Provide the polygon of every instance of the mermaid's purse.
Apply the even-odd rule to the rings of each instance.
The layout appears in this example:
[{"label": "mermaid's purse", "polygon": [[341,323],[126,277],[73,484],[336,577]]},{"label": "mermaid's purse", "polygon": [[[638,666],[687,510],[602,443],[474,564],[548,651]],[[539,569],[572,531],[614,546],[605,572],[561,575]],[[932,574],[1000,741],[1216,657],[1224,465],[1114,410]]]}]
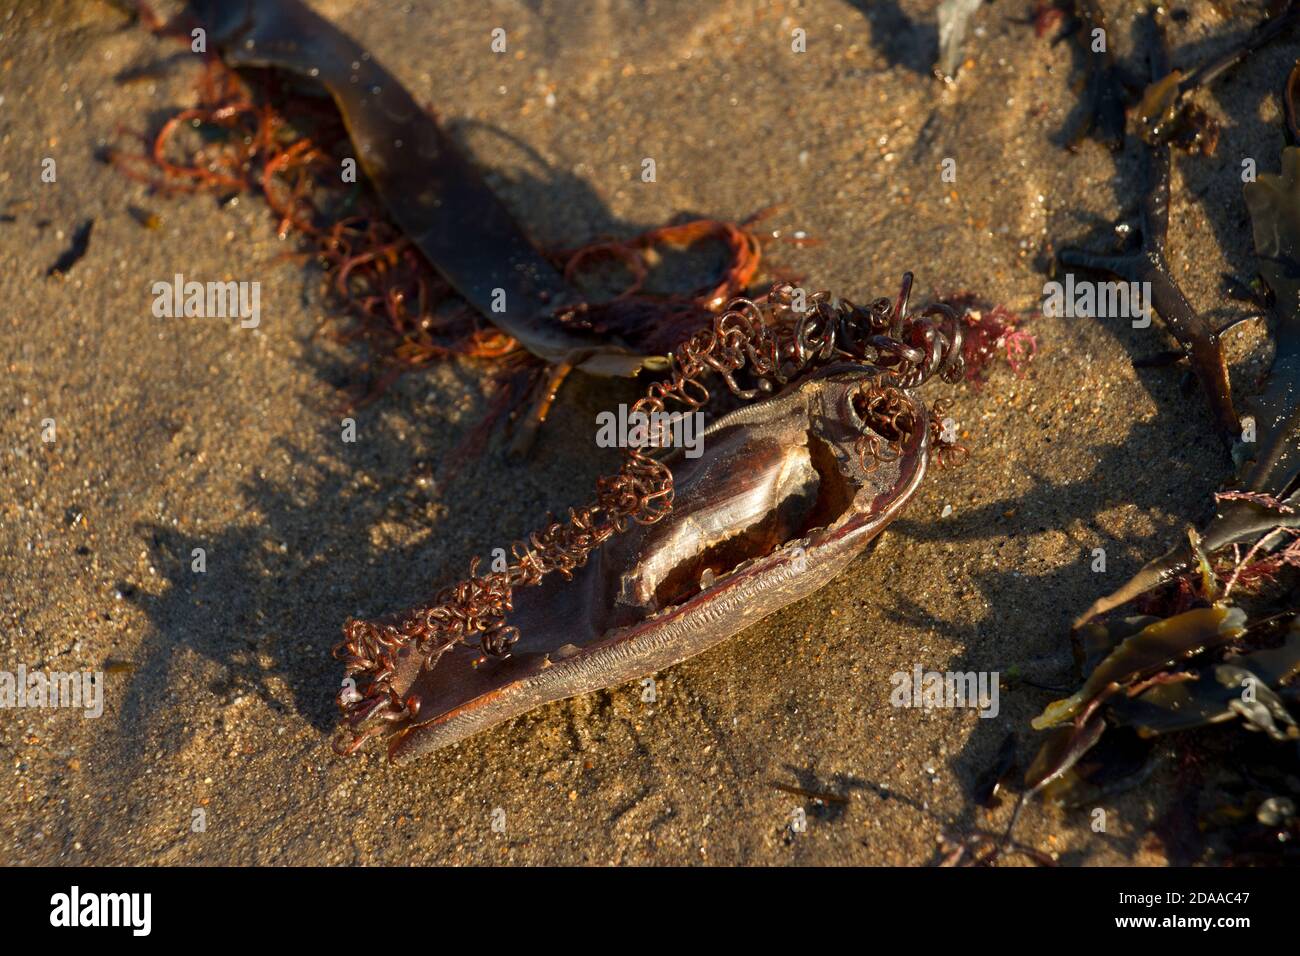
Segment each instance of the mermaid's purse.
[{"label": "mermaid's purse", "polygon": [[[849,337],[841,325],[834,336],[795,331],[810,366],[781,389],[718,420],[704,432],[699,458],[674,450],[659,460],[633,448],[620,475],[603,483],[598,507],[573,514],[567,526],[555,524],[516,549],[521,578],[532,560],[557,564],[561,573],[501,593],[503,574],[474,576],[440,595],[440,603],[386,623],[350,622],[341,649],[350,673],[371,676],[364,697],[347,687],[340,698],[349,731],[340,750],[350,753],[370,736],[386,736],[390,758],[400,762],[461,739],[546,703],[623,683],[688,659],[830,582],[895,518],[918,487],[941,431],[913,390],[933,374],[960,375],[960,329],[949,312],[948,336],[923,319],[904,326],[907,286],[895,305],[877,302],[867,317],[895,336],[878,335],[870,347],[880,366],[826,345]],[[641,511],[614,529],[618,501],[639,495]],[[482,635],[482,647],[437,637],[454,629]],[[752,398],[763,389],[742,390],[724,367],[723,374],[734,392]],[[714,345],[729,334],[725,315],[714,324]],[[864,312],[844,304],[823,307],[853,316]],[[678,354],[676,395],[681,393],[683,358]],[[748,358],[763,369],[763,351],[754,350]],[[771,295],[779,311],[786,286]]]}]

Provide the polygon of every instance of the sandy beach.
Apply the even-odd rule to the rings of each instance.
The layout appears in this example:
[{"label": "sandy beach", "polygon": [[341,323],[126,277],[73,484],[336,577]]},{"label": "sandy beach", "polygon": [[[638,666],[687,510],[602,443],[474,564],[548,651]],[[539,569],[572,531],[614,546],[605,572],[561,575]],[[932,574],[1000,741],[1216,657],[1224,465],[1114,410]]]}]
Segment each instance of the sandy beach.
[{"label": "sandy beach", "polygon": [[[645,703],[637,681],[544,707],[401,768],[376,749],[346,760],[330,751],[341,668],[329,655],[345,618],[405,608],[462,573],[467,563],[582,502],[618,459],[593,443],[596,413],[639,394],[636,383],[577,377],[566,386],[529,462],[509,459],[502,434],[446,483],[433,476],[486,410],[483,367],[454,361],[404,376],[375,403],[349,413],[344,396],[361,356],[326,332],[338,326],[314,266],[301,264],[259,197],[156,196],[95,157],[125,129],[141,131],[193,102],[199,60],[95,0],[4,1],[0,18],[0,670],[104,671],[103,716],[29,707],[0,714],[0,862],[11,864],[934,864],[941,833],[1005,826],[1013,802],[980,809],[970,793],[1010,732],[1026,762],[1039,742],[1028,722],[1056,695],[1021,683],[1002,687],[998,715],[891,707],[890,674],[922,669],[1018,673],[1043,685],[1071,685],[1070,619],[1175,540],[1229,470],[1202,397],[1175,368],[1134,368],[1172,342],[1160,325],[1038,315],[1053,249],[1071,243],[1114,249],[1113,223],[1136,221],[1137,149],[1061,148],[1083,70],[1073,44],[1035,36],[1028,2],[998,0],[980,9],[957,82],[936,81],[934,5],[925,1],[419,0],[368,5],[326,0],[311,5],[361,42],[448,126],[539,246],[564,248],[694,215],[736,220],[780,202],[773,225],[820,239],[815,247],[769,246],[772,267],[860,302],[895,294],[904,270],[916,272],[916,302],[966,290],[1027,315],[1039,352],[1020,376],[1000,363],[983,385],[940,385],[972,456],[962,468],[935,471],[878,545],[826,588],[688,662],[655,675],[657,700]],[[1278,90],[1300,47],[1274,43],[1198,101],[1223,123],[1214,157],[1175,156],[1169,260],[1190,301],[1206,311],[1221,305],[1220,274],[1253,275],[1254,261],[1239,172],[1245,156],[1274,171],[1282,143]],[[1017,837],[1069,865],[1164,865],[1170,852],[1153,831],[1170,809],[1172,759],[1164,755],[1141,787],[1106,797],[1107,831],[1094,832],[1088,810],[1030,805]],[[174,277],[260,283],[260,323],[154,316],[152,284]],[[1196,62],[1227,47],[1240,29],[1198,0],[1169,32],[1173,63]],[[1270,360],[1266,330],[1247,326],[1227,338],[1234,386],[1249,394]],[[87,253],[59,277],[45,274],[90,220]],[[1115,55],[1129,57],[1136,39],[1116,12]],[[824,806],[776,785],[831,792],[848,799]],[[492,28],[507,29],[509,53],[490,52]],[[162,63],[153,75],[121,83],[123,70]],[[656,159],[657,182],[640,180],[642,158]],[[339,439],[346,416],[355,417],[357,441]],[[793,30],[806,30],[807,52],[791,51]],[[1093,549],[1106,549],[1107,572],[1093,572]],[[943,160],[955,159],[956,182],[941,181]],[[130,207],[159,217],[146,229]]]}]

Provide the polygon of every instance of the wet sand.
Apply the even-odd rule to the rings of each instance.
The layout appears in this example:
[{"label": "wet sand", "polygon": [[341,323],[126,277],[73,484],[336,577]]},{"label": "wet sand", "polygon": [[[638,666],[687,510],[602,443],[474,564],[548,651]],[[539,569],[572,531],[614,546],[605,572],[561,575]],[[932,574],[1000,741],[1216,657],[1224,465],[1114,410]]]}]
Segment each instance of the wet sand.
[{"label": "wet sand", "polygon": [[[643,704],[637,682],[547,706],[401,769],[374,753],[344,761],[329,750],[340,669],[328,656],[344,618],[411,605],[489,551],[586,498],[615,457],[593,446],[595,413],[637,394],[633,385],[583,380],[566,389],[529,465],[508,461],[501,438],[444,486],[426,477],[484,413],[483,369],[465,362],[410,375],[356,416],[358,441],[340,441],[341,395],[357,356],[319,332],[338,321],[321,297],[320,272],[291,262],[260,199],[157,198],[94,158],[97,148],[192,102],[197,63],[98,2],[11,3],[0,19],[0,227],[0,669],[110,670],[102,718],[52,708],[0,714],[0,862],[36,864],[497,863],[930,864],[940,831],[1004,826],[1011,808],[977,809],[969,791],[1010,731],[1027,761],[1038,741],[1027,722],[1055,695],[1023,685],[1001,692],[999,716],[892,708],[889,675],[902,670],[1018,670],[1041,684],[1070,684],[1069,619],[1177,536],[1227,471],[1200,394],[1183,392],[1177,368],[1135,369],[1132,361],[1169,347],[1166,333],[1113,320],[1035,318],[1040,353],[1022,378],[999,366],[984,386],[947,388],[971,462],[933,475],[877,548],[822,591],[689,662],[656,675],[658,702]],[[1136,220],[1137,149],[1117,157],[1093,141],[1072,155],[1058,145],[1082,74],[1073,45],[1035,38],[1024,3],[1000,1],[980,10],[960,81],[947,87],[928,76],[936,45],[931,3],[593,2],[589,4],[425,0],[365,10],[337,0],[313,5],[361,41],[456,133],[539,244],[565,247],[662,223],[682,213],[737,219],[780,201],[779,225],[821,238],[821,246],[771,249],[776,265],[857,301],[895,293],[903,271],[915,270],[920,300],[964,289],[1024,311],[1037,310],[1052,242],[1111,246],[1110,222]],[[1275,170],[1282,141],[1277,91],[1297,45],[1273,45],[1200,102],[1225,122],[1214,158],[1176,157],[1169,258],[1193,304],[1219,306],[1219,273],[1254,271],[1239,172],[1243,156]],[[1170,807],[1167,757],[1144,786],[1107,800],[1108,832],[1093,833],[1088,812],[1031,806],[1018,836],[1069,864],[1162,864],[1166,856],[1150,828]],[[194,279],[260,281],[262,323],[254,330],[225,319],[155,319],[150,287],[179,273]],[[1173,63],[1187,64],[1226,47],[1236,30],[1200,1],[1171,32]],[[1249,391],[1269,357],[1263,332],[1248,328],[1229,337],[1235,386]],[[81,222],[95,220],[87,254],[62,279],[44,276]],[[849,798],[830,812],[773,784],[830,790]],[[155,79],[114,83],[122,69],[171,60]],[[141,228],[129,205],[157,213],[160,229]],[[490,52],[490,31],[507,29],[509,53]],[[1121,57],[1133,44],[1123,20],[1113,32]],[[657,183],[640,182],[642,158],[656,159]],[[807,53],[791,52],[793,29],[807,30]],[[57,182],[40,181],[43,158],[56,159]],[[1107,573],[1091,571],[1095,547],[1107,549]],[[205,549],[207,572],[191,572],[192,549]],[[956,183],[940,180],[943,159],[956,159]],[[53,418],[57,440],[42,442],[42,420]],[[802,805],[806,832],[788,827]]]}]

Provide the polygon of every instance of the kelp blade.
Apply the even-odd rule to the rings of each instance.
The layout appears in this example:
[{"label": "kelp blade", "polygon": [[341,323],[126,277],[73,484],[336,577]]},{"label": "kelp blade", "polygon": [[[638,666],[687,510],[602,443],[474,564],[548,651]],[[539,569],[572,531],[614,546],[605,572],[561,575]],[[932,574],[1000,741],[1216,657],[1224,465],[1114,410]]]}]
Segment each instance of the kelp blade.
[{"label": "kelp blade", "polygon": [[1125,640],[1108,655],[1087,678],[1083,687],[1070,697],[1051,703],[1031,725],[1040,730],[1056,726],[1075,717],[1092,701],[1113,685],[1122,685],[1139,678],[1149,676],[1197,653],[1235,638],[1244,632],[1245,614],[1242,609],[1217,606],[1191,610],[1171,618],[1155,622]]},{"label": "kelp blade", "polygon": [[561,276],[531,243],[476,169],[404,87],[361,46],[297,0],[193,0],[190,5],[229,65],[279,68],[319,82],[332,95],[358,154],[357,158],[392,217],[453,288],[487,319],[545,361],[568,364],[601,374],[635,374],[645,360],[619,344],[561,326],[549,313],[571,298]]}]

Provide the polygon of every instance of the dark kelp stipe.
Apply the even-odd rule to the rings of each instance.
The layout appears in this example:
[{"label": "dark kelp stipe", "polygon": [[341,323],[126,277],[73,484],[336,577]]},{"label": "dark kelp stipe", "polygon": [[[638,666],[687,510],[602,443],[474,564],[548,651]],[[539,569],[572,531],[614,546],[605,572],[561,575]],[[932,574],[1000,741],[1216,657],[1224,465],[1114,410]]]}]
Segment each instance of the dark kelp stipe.
[{"label": "dark kelp stipe", "polygon": [[[1135,127],[1143,144],[1141,200],[1140,248],[1126,255],[1106,255],[1066,248],[1057,256],[1061,266],[1109,273],[1130,282],[1150,283],[1151,303],[1178,343],[1200,383],[1221,436],[1227,445],[1241,434],[1219,336],[1225,329],[1216,328],[1192,306],[1169,268],[1166,249],[1169,217],[1172,147],[1209,155],[1215,151],[1219,127],[1193,99],[1193,94],[1228,73],[1251,54],[1282,35],[1300,19],[1300,8],[1291,0],[1279,0],[1269,12],[1269,16],[1222,56],[1185,71],[1169,68],[1160,14],[1149,16],[1148,83],[1134,103]],[[1104,51],[1093,56],[1083,116],[1112,118],[1099,129],[1111,130],[1115,105],[1120,109],[1120,133],[1098,134],[1110,147],[1118,149],[1123,139],[1122,83],[1115,65]],[[1106,28],[1103,15],[1090,0],[1079,0],[1077,14],[1085,32]],[[1103,83],[1108,92],[1103,101],[1093,87]],[[1070,139],[1068,145],[1076,147],[1083,130]]]},{"label": "dark kelp stipe", "polygon": [[[1207,555],[1234,544],[1258,540],[1264,552],[1275,549],[1287,539],[1282,530],[1300,527],[1300,387],[1300,220],[1300,147],[1284,148],[1281,174],[1260,174],[1256,182],[1244,185],[1261,275],[1270,292],[1276,353],[1265,392],[1248,402],[1255,420],[1255,442],[1242,447],[1248,458],[1243,462],[1244,477],[1236,494],[1219,498],[1216,514],[1199,534],[1199,547]],[[1145,566],[1121,588],[1095,602],[1075,621],[1077,627],[1185,573],[1196,560],[1190,543],[1185,542]],[[1293,83],[1294,71],[1286,84],[1288,104]]]},{"label": "dark kelp stipe", "polygon": [[1083,720],[1109,697],[1124,687],[1167,670],[1181,661],[1239,636],[1244,632],[1245,613],[1238,608],[1218,607],[1191,610],[1166,620],[1156,620],[1121,642],[1097,665],[1079,691],[1069,697],[1051,704],[1033,723],[1034,728],[1041,730],[1060,725],[1068,720]]},{"label": "dark kelp stipe", "polygon": [[357,159],[395,221],[453,287],[486,318],[545,362],[598,374],[631,375],[649,360],[611,337],[565,326],[555,317],[558,310],[575,303],[558,271],[534,248],[506,208],[471,163],[396,78],[358,44],[297,0],[193,0],[191,8],[230,67],[275,67],[319,82],[333,97],[358,154]]},{"label": "dark kelp stipe", "polygon": [[[1189,527],[1185,542],[1149,564],[1114,593],[1097,601],[1074,622],[1074,635],[1083,683],[1078,691],[1047,706],[1032,727],[1049,732],[1024,778],[1024,787],[1000,848],[1006,850],[1023,806],[1037,794],[1067,805],[1104,794],[1105,741],[1130,741],[1128,785],[1150,766],[1149,738],[1235,721],[1280,746],[1269,756],[1252,758],[1245,775],[1255,781],[1276,761],[1279,779],[1294,780],[1295,746],[1300,734],[1293,710],[1300,699],[1294,680],[1300,672],[1300,621],[1292,588],[1240,608],[1233,587],[1246,594],[1247,570],[1268,566],[1256,579],[1267,582],[1300,560],[1300,319],[1300,147],[1283,150],[1281,174],[1262,174],[1245,188],[1260,273],[1268,291],[1276,353],[1265,391],[1243,403],[1250,416],[1234,451],[1241,475],[1233,488],[1216,496],[1216,514],[1199,533]],[[1143,251],[1124,259],[1064,251],[1060,261],[1152,282],[1156,308],[1187,351],[1207,393],[1221,432],[1229,432],[1236,420],[1215,332],[1198,317],[1169,275],[1163,248],[1168,216],[1170,142],[1195,125],[1184,94],[1218,75],[1277,34],[1293,19],[1289,3],[1281,16],[1255,29],[1237,49],[1183,81],[1163,63],[1163,40],[1154,17],[1150,86],[1137,113],[1147,178],[1143,202]],[[1297,833],[1294,803],[1285,786],[1260,793],[1257,832],[1284,842]],[[1170,598],[1146,602],[1162,612],[1103,621],[1098,617],[1171,581]],[[1284,86],[1289,138],[1295,137],[1295,91],[1300,88],[1299,63]],[[1276,806],[1292,807],[1292,813],[1273,813]]]},{"label": "dark kelp stipe", "polygon": [[[1191,304],[1171,273],[1166,256],[1169,215],[1171,168],[1170,146],[1166,141],[1146,144],[1142,158],[1141,247],[1127,255],[1102,255],[1074,249],[1062,249],[1057,258],[1061,266],[1111,273],[1129,282],[1149,283],[1153,306],[1188,358],[1205,394],[1218,429],[1225,436],[1235,436],[1240,428],[1233,404],[1227,370],[1217,332]],[[1168,74],[1163,36],[1153,20],[1155,36],[1149,46],[1149,67],[1152,80],[1158,80]]]}]

